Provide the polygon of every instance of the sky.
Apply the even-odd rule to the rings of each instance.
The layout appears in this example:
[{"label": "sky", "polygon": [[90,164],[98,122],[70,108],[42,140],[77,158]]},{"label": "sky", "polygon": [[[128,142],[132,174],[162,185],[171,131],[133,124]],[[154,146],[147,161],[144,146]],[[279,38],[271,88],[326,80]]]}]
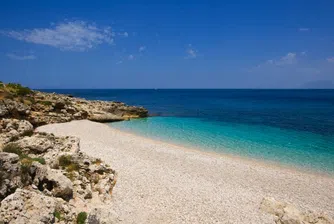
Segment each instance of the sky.
[{"label": "sky", "polygon": [[2,1],[0,9],[0,80],[6,82],[18,82],[33,88],[334,88],[334,1],[285,0],[279,1],[201,1],[197,0],[189,1],[146,1],[97,1],[61,1],[21,1]]}]

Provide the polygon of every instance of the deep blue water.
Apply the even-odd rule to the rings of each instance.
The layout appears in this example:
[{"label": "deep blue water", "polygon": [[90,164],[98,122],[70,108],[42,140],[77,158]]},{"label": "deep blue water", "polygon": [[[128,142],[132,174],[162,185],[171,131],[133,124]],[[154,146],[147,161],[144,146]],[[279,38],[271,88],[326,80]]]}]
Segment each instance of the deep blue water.
[{"label": "deep blue water", "polygon": [[89,99],[120,101],[133,105],[138,105],[146,107],[154,117],[110,124],[114,127],[149,137],[210,151],[220,152],[268,160],[299,167],[334,173],[334,90],[47,90],[62,93],[66,93]]}]

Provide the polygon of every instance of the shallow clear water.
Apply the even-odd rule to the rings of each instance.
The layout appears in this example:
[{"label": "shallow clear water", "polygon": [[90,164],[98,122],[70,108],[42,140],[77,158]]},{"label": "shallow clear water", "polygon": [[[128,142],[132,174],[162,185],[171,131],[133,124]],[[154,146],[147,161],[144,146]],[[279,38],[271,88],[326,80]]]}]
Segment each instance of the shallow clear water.
[{"label": "shallow clear water", "polygon": [[68,93],[73,95],[90,99],[121,101],[134,105],[141,105],[149,109],[150,113],[159,116],[111,124],[113,127],[148,137],[205,150],[268,160],[287,165],[325,172],[334,173],[334,90],[48,90],[63,93]]},{"label": "shallow clear water", "polygon": [[218,123],[214,123],[195,118],[165,117],[153,117],[151,118],[134,120],[123,122],[112,123],[111,126],[125,131],[139,134],[143,136],[204,150],[262,159],[269,160],[289,165],[297,166],[327,172],[333,172],[334,154],[327,146],[334,145],[333,138],[326,136],[320,136],[316,134],[305,132],[298,132],[291,130],[283,130],[278,128],[265,126],[260,126],[226,123],[222,122]]}]

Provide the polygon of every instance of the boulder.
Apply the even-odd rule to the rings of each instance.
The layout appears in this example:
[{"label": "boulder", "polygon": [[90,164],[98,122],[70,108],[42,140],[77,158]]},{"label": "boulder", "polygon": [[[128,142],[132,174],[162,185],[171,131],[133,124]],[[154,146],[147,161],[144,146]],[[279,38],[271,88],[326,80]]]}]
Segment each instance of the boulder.
[{"label": "boulder", "polygon": [[35,176],[33,180],[33,184],[41,191],[48,195],[56,197],[59,197],[67,201],[68,201],[73,198],[73,185],[70,179],[69,179],[63,174],[61,170],[56,170],[51,168],[47,166],[44,166],[36,162],[35,162],[31,165],[36,169],[35,174]]},{"label": "boulder", "polygon": [[9,112],[7,109],[6,105],[2,102],[4,101],[0,101],[0,117],[5,117]]},{"label": "boulder", "polygon": [[18,188],[23,186],[23,184],[21,180],[21,165],[19,161],[19,156],[15,154],[11,153],[0,152],[0,201],[10,194],[14,192]]},{"label": "boulder", "polygon": [[53,146],[52,150],[47,150],[43,155],[44,160],[45,159],[46,163],[50,165],[50,167],[55,168],[59,167],[58,166],[58,159],[61,155],[71,153],[69,154],[74,154],[79,153],[80,145],[80,143],[79,138],[70,136],[62,137],[56,137],[51,134],[45,134],[43,133],[47,139],[48,138],[53,144]]},{"label": "boulder", "polygon": [[116,212],[110,209],[100,208],[93,208],[89,213],[89,215],[87,219],[87,223],[90,224],[106,224],[117,223],[121,221],[121,220]]},{"label": "boulder", "polygon": [[99,192],[99,193],[102,197],[103,200],[111,199],[110,198],[112,194],[113,187],[115,186],[116,182],[116,180],[113,174],[109,174],[103,176],[99,178],[101,178],[94,186],[94,190]]},{"label": "boulder", "polygon": [[33,133],[33,128],[32,124],[25,120],[9,119],[1,119],[0,122],[0,145],[5,144],[13,140],[17,139],[21,136],[28,135],[32,133]]},{"label": "boulder", "polygon": [[35,136],[28,137],[28,136],[16,142],[20,147],[26,151],[39,154],[45,152],[54,146],[53,142],[48,139],[47,137],[38,135],[33,135]]},{"label": "boulder", "polygon": [[113,187],[115,186],[116,182],[116,175],[115,171],[108,167],[103,164],[93,164],[89,166],[89,174],[90,183],[91,181],[93,187],[93,191],[97,191],[99,194],[102,200],[107,200],[111,198]]},{"label": "boulder", "polygon": [[3,114],[2,117],[19,118],[24,118],[28,116],[30,112],[31,107],[21,102],[9,99],[4,99],[0,101],[1,114]]},{"label": "boulder", "polygon": [[56,207],[56,200],[53,198],[44,195],[37,192],[27,190],[17,189],[15,193],[10,195],[4,199],[1,203],[0,210],[0,223],[25,224],[45,224],[54,223],[55,219],[54,214]]},{"label": "boulder", "polygon": [[89,120],[99,122],[108,122],[121,121],[125,119],[120,116],[110,113],[99,111],[91,111],[91,113],[89,113],[88,118]]},{"label": "boulder", "polygon": [[17,131],[18,131],[20,135],[22,135],[33,132],[33,125],[29,122],[25,120],[17,120],[18,125],[17,127]]},{"label": "boulder", "polygon": [[54,105],[54,109],[57,110],[65,109],[66,103],[64,100],[58,100],[60,101],[56,101]]}]

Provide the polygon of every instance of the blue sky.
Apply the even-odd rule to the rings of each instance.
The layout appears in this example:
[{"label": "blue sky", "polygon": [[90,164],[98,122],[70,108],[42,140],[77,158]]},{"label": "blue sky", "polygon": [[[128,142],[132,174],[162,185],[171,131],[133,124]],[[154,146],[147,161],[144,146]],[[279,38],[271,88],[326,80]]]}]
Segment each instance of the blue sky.
[{"label": "blue sky", "polygon": [[334,87],[334,1],[301,1],[297,0],[289,1],[130,1],[11,1],[1,2],[0,15],[0,80],[7,82],[19,82],[34,88],[290,88],[313,87]]}]

